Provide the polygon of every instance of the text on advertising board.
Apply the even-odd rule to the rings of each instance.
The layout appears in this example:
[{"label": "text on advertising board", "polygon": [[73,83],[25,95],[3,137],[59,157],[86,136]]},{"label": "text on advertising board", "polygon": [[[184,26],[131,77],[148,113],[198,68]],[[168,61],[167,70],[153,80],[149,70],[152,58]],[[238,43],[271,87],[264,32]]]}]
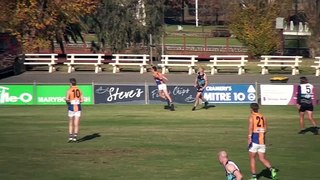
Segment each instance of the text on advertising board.
[{"label": "text on advertising board", "polygon": [[144,103],[145,101],[145,86],[117,85],[95,85],[94,87],[95,99],[95,103],[97,104],[106,103],[133,102]]},{"label": "text on advertising board", "polygon": [[249,103],[256,102],[256,90],[253,84],[209,84],[203,93],[204,98],[210,103]]},{"label": "text on advertising board", "polygon": [[33,86],[31,85],[8,85],[4,86],[0,86],[0,104],[33,104]]}]

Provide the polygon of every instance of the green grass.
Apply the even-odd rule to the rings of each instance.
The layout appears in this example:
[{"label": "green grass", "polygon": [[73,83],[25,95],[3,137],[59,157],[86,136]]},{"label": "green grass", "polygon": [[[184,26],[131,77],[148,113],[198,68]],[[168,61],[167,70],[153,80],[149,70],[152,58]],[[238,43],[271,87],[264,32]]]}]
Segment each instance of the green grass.
[{"label": "green grass", "polygon": [[[200,45],[204,46],[205,44],[210,45],[220,45],[225,46],[227,43],[227,39],[222,37],[209,38],[205,39],[204,37],[194,37],[186,36],[185,39],[182,35],[180,36],[166,36],[165,40],[165,44],[179,44],[183,45],[184,43],[187,45]],[[235,38],[229,38],[229,45],[236,45],[241,46],[242,44]]]},{"label": "green grass", "polygon": [[[165,43],[168,44],[184,44],[184,37],[183,39],[184,33],[186,36],[185,41],[187,45],[205,45],[205,39],[201,37],[201,33],[211,33],[213,29],[218,29],[223,26],[201,26],[197,27],[194,25],[183,25],[183,31],[179,32],[177,30],[177,25],[166,25],[165,28],[167,35],[165,38]],[[207,38],[207,45],[226,45],[226,38],[220,37],[209,37],[211,38]],[[86,42],[89,42],[93,41],[97,42],[97,37],[93,34],[88,34],[84,35]],[[230,38],[229,41],[229,45],[243,45],[235,38]],[[195,33],[199,33],[200,34],[195,34]]]},{"label": "green grass", "polygon": [[[184,40],[183,33],[180,34],[182,35],[170,35],[165,37],[165,44],[184,44],[184,41],[188,45],[205,45],[207,42],[207,45],[226,45],[227,41],[226,38],[221,37],[207,38],[205,41],[205,38],[196,36],[186,36]],[[235,38],[229,38],[229,45],[243,45]],[[94,35],[86,35],[85,39],[86,39],[87,42],[95,41],[96,42],[98,41]]]},{"label": "green grass", "polygon": [[[0,179],[53,179],[110,179],[151,180],[170,179],[174,180],[211,179],[217,180],[225,179],[223,169],[217,161],[216,155],[218,151],[223,149],[228,151],[231,159],[238,163],[246,179],[250,176],[248,157],[246,148],[247,132],[247,119],[249,111],[248,105],[218,105],[214,108],[192,112],[190,105],[179,105],[176,112],[164,111],[161,105],[95,105],[93,106],[85,106],[81,123],[80,137],[97,133],[101,136],[79,143],[67,143],[67,125],[66,110],[64,106],[2,106],[0,117]],[[268,147],[268,157],[275,167],[280,169],[279,175],[280,179],[291,180],[315,180],[320,179],[318,171],[318,161],[320,145],[320,137],[310,134],[298,135],[298,119],[295,107],[291,106],[263,106],[262,111],[269,120]],[[319,119],[318,107],[316,107],[315,118]],[[258,171],[264,169],[259,162]]]},{"label": "green grass", "polygon": [[[226,27],[220,26],[202,26],[200,24],[197,28],[195,24],[193,25],[182,25],[183,29],[183,31],[188,32],[212,32],[212,30],[221,28],[226,29]],[[171,25],[167,24],[165,27],[165,31],[169,33],[172,32],[177,32],[178,28],[178,26],[176,25]]]}]

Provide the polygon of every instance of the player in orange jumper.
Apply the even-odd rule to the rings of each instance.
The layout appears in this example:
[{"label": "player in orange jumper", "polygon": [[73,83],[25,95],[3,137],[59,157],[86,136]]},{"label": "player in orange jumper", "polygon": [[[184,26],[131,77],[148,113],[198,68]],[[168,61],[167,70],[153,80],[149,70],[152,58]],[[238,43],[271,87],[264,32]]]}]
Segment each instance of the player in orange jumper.
[{"label": "player in orange jumper", "polygon": [[271,174],[273,180],[277,180],[277,170],[272,167],[270,162],[265,158],[266,147],[265,142],[265,135],[267,131],[267,129],[266,118],[260,113],[259,112],[259,105],[256,103],[251,103],[250,105],[251,111],[250,118],[249,116],[248,123],[248,143],[249,151],[250,167],[252,175],[252,176],[251,180],[257,180],[256,173],[256,167],[255,158],[257,154],[261,163],[270,170]]},{"label": "player in orange jumper", "polygon": [[81,91],[76,85],[76,80],[75,78],[71,78],[70,81],[70,87],[67,92],[66,98],[66,102],[68,106],[69,127],[69,142],[76,142],[77,140],[77,136],[79,132],[79,128],[81,112],[81,104],[84,100],[83,95]]}]

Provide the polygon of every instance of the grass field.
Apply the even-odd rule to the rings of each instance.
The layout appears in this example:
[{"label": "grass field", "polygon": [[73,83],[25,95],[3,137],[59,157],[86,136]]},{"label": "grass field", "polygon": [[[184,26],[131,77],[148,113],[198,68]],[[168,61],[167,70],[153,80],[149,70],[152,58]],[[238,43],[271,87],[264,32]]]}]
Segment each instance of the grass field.
[{"label": "grass field", "polygon": [[[183,29],[183,31],[188,32],[212,32],[212,30],[217,29],[227,29],[227,27],[225,26],[202,26],[200,24],[197,28],[195,25],[182,25]],[[178,29],[177,25],[173,25],[167,24],[165,26],[165,31],[169,33],[172,32],[176,32]]]},{"label": "grass field", "polygon": [[[193,36],[194,37],[186,36],[185,39],[185,43],[184,40],[183,33],[180,34],[182,35],[169,35],[165,37],[165,40],[164,40],[166,44],[178,44],[182,45],[182,44],[186,43],[186,45],[202,45],[204,46],[205,44],[210,45],[219,45],[224,46],[227,44],[226,40],[227,42],[226,38],[222,37],[210,37],[205,40],[203,37]],[[229,45],[241,46],[242,44],[235,38],[229,38]],[[97,40],[95,36],[93,35],[86,35],[86,41],[89,42],[94,41],[96,42]]]},{"label": "grass field", "polygon": [[[187,36],[185,37],[185,41],[184,43],[184,39],[183,35],[179,36],[166,36],[165,39],[165,44],[181,44],[181,45],[185,43],[186,45],[200,45],[204,46],[205,44],[210,45],[216,45],[225,46],[227,45],[227,41],[225,37],[211,37],[206,39],[202,37],[193,37]],[[242,42],[241,44],[236,38],[229,38],[229,40],[228,44],[232,46],[242,46]]]},{"label": "grass field", "polygon": [[[67,127],[66,108],[62,106],[1,106],[0,123],[0,179],[8,180],[13,179],[95,179],[158,180],[162,179],[183,180],[203,179],[218,180],[225,179],[223,169],[217,161],[216,155],[218,151],[223,149],[228,151],[231,159],[238,163],[246,179],[250,178],[249,165],[246,145],[247,135],[247,119],[249,112],[248,105],[218,105],[207,110],[201,109],[192,113],[190,105],[178,105],[175,112],[166,111],[159,105],[104,105],[84,106],[80,135],[84,141],[77,143],[67,143]],[[280,169],[279,176],[281,180],[316,180],[320,179],[319,167],[320,137],[312,134],[298,135],[298,115],[294,106],[263,106],[262,111],[269,121],[269,131],[267,135],[268,157],[275,167]],[[315,118],[320,119],[319,107],[315,107]],[[258,162],[258,173],[264,169]],[[259,179],[268,179],[264,176]]]},{"label": "grass field", "polygon": [[[201,35],[193,36],[189,34],[192,33],[208,33],[213,32],[211,31],[220,27],[218,26],[203,26],[195,27],[195,25],[183,25],[183,29],[184,28],[182,32],[178,32],[177,29],[177,25],[165,25],[165,30],[167,34],[164,40],[166,44],[182,44],[186,43],[188,45],[222,45],[222,46],[226,45],[226,38],[224,37],[208,37],[205,41],[205,38],[201,37],[199,36]],[[94,41],[96,42],[97,41],[97,37],[93,34],[86,34],[84,39],[88,42]],[[231,45],[242,46],[243,44],[236,39],[231,37],[230,39],[229,37],[229,45]],[[186,35],[185,38],[185,43],[184,40],[184,35]],[[222,29],[226,29],[225,27]]]}]

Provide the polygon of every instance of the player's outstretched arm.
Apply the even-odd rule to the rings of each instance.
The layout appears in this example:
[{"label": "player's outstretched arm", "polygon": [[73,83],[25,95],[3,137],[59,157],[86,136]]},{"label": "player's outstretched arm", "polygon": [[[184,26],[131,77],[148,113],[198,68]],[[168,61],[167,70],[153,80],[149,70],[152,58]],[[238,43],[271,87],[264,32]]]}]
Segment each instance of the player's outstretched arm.
[{"label": "player's outstretched arm", "polygon": [[162,73],[161,75],[161,79],[162,79],[166,81],[168,81],[167,77],[165,77]]}]

